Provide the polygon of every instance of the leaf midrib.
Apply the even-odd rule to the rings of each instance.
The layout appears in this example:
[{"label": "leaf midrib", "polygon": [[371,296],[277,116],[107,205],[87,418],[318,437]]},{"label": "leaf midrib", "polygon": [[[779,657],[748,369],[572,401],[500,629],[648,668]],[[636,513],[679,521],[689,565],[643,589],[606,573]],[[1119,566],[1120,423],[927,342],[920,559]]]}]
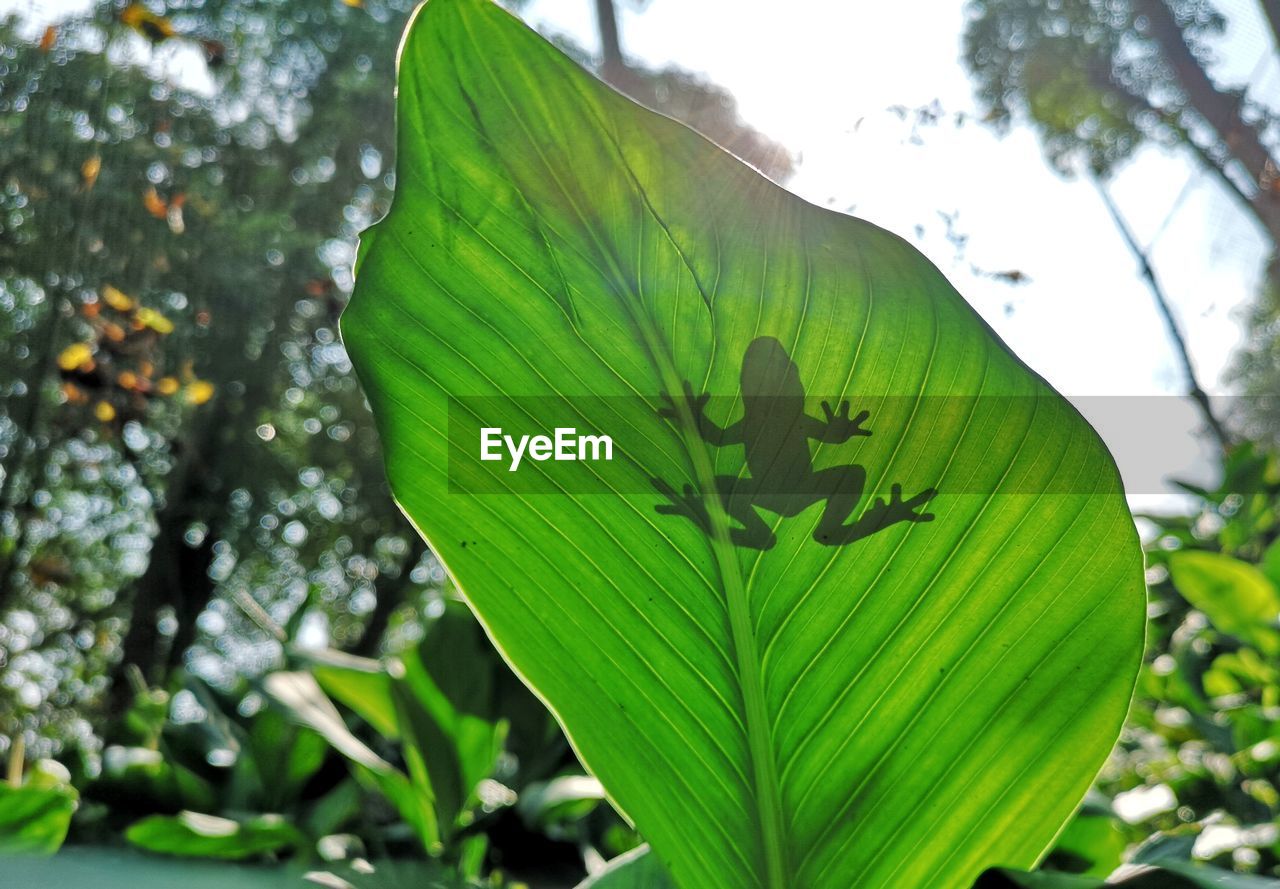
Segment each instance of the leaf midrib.
[{"label": "leaf midrib", "polygon": [[[713,461],[687,404],[673,396],[680,418],[682,438],[692,461],[701,497],[712,523],[711,548],[722,584],[742,695],[751,768],[755,779],[754,792],[765,862],[765,886],[769,889],[786,889],[786,861],[781,799],[771,727],[763,687],[762,668],[748,594],[736,548],[730,539],[729,518],[718,493]],[[611,146],[646,212],[652,217],[689,274],[708,308],[712,300],[666,222],[662,219],[625,156],[612,131],[597,117],[595,121]],[[644,309],[642,294],[637,294],[638,310],[625,303],[660,374],[666,393],[680,393],[684,384]],[[596,116],[588,100],[583,105],[592,116]],[[619,279],[627,281],[618,268]],[[604,252],[612,263],[612,254]]]}]

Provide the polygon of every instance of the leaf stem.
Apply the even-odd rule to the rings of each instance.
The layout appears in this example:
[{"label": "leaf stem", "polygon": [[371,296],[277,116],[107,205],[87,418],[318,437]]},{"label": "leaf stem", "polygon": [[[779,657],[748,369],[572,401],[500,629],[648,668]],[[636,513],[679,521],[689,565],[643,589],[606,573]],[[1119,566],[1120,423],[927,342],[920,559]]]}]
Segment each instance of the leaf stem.
[{"label": "leaf stem", "polygon": [[13,736],[7,766],[7,773],[6,777],[8,785],[13,788],[21,787],[25,761],[25,737],[20,727]]},{"label": "leaf stem", "polygon": [[[710,521],[712,550],[722,582],[742,696],[749,753],[753,772],[755,802],[759,818],[767,889],[786,889],[785,833],[782,816],[780,786],[763,686],[761,660],[751,617],[748,591],[744,583],[735,545],[731,542],[728,516],[717,492],[714,469],[688,404],[678,396],[683,383],[668,361],[659,360],[660,373],[679,415],[682,435]],[[641,324],[646,340],[652,336],[646,325]],[[664,354],[650,343],[651,353],[656,356]]]}]

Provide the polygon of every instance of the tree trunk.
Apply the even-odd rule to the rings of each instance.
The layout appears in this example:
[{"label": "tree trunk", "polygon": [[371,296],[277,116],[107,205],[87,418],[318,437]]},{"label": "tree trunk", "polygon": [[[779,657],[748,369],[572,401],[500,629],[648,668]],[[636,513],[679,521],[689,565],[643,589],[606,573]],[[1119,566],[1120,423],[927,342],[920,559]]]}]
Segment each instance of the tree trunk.
[{"label": "tree trunk", "polygon": [[628,72],[628,68],[622,54],[616,12],[612,0],[595,0],[598,27],[601,41],[602,55],[601,74],[606,81],[614,83],[621,78],[625,78]]},{"label": "tree trunk", "polygon": [[427,550],[425,544],[415,530],[409,529],[412,536],[409,552],[398,575],[381,574],[374,583],[376,605],[365,626],[362,636],[352,649],[352,653],[367,657],[377,657],[379,644],[388,626],[391,615],[403,601],[403,591],[410,582],[408,576]]},{"label": "tree trunk", "polygon": [[[1188,106],[1216,132],[1227,153],[1241,164],[1250,177],[1253,193],[1249,199],[1255,216],[1267,231],[1273,244],[1280,244],[1280,192],[1273,184],[1280,171],[1256,128],[1241,116],[1239,97],[1218,89],[1190,47],[1181,28],[1164,0],[1137,0],[1134,10],[1147,19],[1146,33],[1159,45],[1161,52],[1185,94]],[[1265,0],[1268,6],[1280,6],[1280,0]]]},{"label": "tree trunk", "polygon": [[[129,623],[121,644],[122,655],[112,671],[109,712],[114,716],[123,712],[133,694],[124,672],[132,665],[138,667],[149,684],[162,683],[166,669],[179,659],[194,634],[194,621],[216,590],[209,574],[217,528],[208,527],[203,539],[193,548],[185,537],[193,522],[207,519],[210,491],[207,481],[214,468],[204,463],[204,455],[217,447],[213,439],[226,420],[222,397],[215,402],[208,416],[194,420],[190,435],[181,438],[179,458],[166,486],[164,504],[156,516],[157,528],[145,572],[132,586]],[[158,613],[166,605],[172,606],[179,625],[175,634],[168,640],[158,629]]]},{"label": "tree trunk", "polygon": [[1277,54],[1280,54],[1280,0],[1260,0],[1260,4],[1263,14],[1271,28],[1272,33]]}]

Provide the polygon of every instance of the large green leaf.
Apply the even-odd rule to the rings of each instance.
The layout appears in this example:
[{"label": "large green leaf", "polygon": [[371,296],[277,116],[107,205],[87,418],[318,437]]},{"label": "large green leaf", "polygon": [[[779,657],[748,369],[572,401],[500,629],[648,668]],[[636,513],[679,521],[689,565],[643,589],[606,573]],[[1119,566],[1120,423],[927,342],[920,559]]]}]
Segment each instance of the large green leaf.
[{"label": "large green leaf", "polygon": [[[390,214],[365,235],[343,335],[380,425],[395,497],[441,557],[503,654],[555,711],[582,757],[683,888],[968,886],[987,865],[1032,866],[1076,806],[1119,731],[1141,657],[1144,609],[1141,554],[1110,455],[1081,417],[1009,351],[930,264],[903,241],[865,222],[819,209],[786,193],[687,129],[624,100],[486,0],[433,0],[417,14],[400,53],[397,193]],[[481,426],[520,436],[568,426],[615,439],[616,460],[566,463],[527,459],[517,471],[478,459]]]}]

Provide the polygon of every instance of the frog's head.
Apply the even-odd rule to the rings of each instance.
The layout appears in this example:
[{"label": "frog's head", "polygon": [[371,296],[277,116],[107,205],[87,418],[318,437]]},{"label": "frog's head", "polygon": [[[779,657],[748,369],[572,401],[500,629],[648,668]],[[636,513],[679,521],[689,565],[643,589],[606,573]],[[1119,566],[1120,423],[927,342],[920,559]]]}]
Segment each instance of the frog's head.
[{"label": "frog's head", "polygon": [[773,337],[759,337],[750,343],[744,356],[741,374],[741,386],[744,399],[759,398],[777,398],[781,397],[803,399],[805,394],[797,365],[793,362],[781,343]]}]

